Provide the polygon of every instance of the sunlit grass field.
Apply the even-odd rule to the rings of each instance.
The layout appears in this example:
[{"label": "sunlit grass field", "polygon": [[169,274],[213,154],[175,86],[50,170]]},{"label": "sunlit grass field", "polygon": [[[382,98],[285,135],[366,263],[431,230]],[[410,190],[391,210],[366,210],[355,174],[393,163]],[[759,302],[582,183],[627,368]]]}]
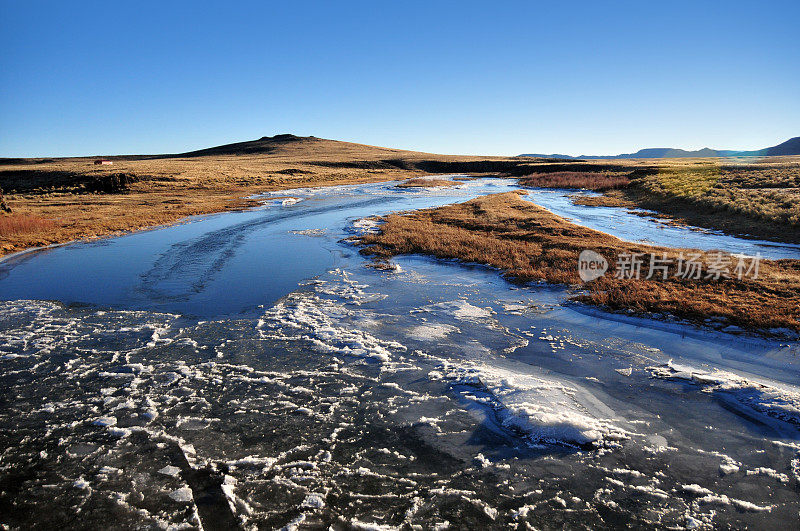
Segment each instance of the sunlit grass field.
[{"label": "sunlit grass field", "polygon": [[[511,279],[522,281],[543,281],[582,287],[574,296],[580,301],[615,310],[631,311],[640,314],[669,314],[697,322],[716,316],[743,328],[763,330],[774,328],[800,330],[800,260],[761,260],[759,275],[724,278],[681,278],[675,273],[680,253],[691,254],[690,249],[670,249],[649,245],[625,242],[608,234],[574,224],[512,193],[485,196],[463,203],[399,215],[386,216],[378,234],[367,235],[360,239],[365,253],[379,258],[416,253],[489,265],[501,270]],[[586,284],[581,284],[577,268],[579,254],[584,248],[600,252],[612,265],[622,253],[642,253],[646,271],[652,253],[672,260],[667,278],[615,278],[612,273]],[[701,259],[706,271],[713,258],[713,253],[704,253]]]},{"label": "sunlit grass field", "polygon": [[764,167],[758,164],[733,166],[729,167],[712,164],[696,168],[666,167],[654,175],[643,178],[637,184],[644,190],[658,197],[676,197],[720,211],[728,211],[759,219],[795,225],[800,224],[800,164],[785,163],[776,167],[772,165]]},{"label": "sunlit grass field", "polygon": [[594,206],[638,206],[657,211],[688,224],[784,242],[800,243],[800,156],[757,159],[666,159],[642,161],[592,161],[585,163],[585,170],[547,172],[546,164],[537,172],[520,178],[521,184],[536,187],[570,188],[604,192],[604,197],[579,196],[575,199],[578,203]]}]

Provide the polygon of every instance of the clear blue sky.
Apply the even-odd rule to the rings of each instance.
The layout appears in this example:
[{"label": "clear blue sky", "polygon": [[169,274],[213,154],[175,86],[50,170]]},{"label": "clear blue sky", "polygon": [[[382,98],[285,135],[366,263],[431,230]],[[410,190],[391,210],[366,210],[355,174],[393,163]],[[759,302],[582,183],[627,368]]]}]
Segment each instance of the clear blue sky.
[{"label": "clear blue sky", "polygon": [[290,133],[441,153],[516,154],[523,152],[609,154],[649,147],[759,149],[800,134],[800,1],[657,2],[376,2],[62,2],[0,0],[0,156],[41,156],[177,152],[280,133]]}]

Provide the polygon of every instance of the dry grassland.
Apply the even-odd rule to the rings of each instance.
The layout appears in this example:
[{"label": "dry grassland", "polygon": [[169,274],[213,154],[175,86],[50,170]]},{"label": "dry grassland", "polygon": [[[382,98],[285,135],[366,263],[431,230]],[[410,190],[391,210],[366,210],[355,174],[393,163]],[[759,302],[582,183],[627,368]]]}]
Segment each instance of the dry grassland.
[{"label": "dry grassland", "polygon": [[[481,197],[464,203],[386,217],[379,233],[362,237],[363,253],[381,258],[404,254],[417,253],[483,264],[498,268],[509,278],[518,281],[544,281],[581,287],[573,296],[577,300],[615,310],[625,310],[641,314],[671,314],[697,323],[714,316],[747,329],[767,330],[773,328],[800,329],[800,260],[761,261],[758,278],[683,279],[676,277],[677,258],[682,251],[687,256],[693,251],[669,249],[624,242],[610,235],[573,224],[543,208],[522,199],[514,192]],[[674,261],[665,280],[658,278],[614,278],[613,273],[617,258],[621,253],[643,253],[642,273],[649,271],[650,253]],[[585,249],[592,249],[605,257],[610,265],[610,273],[583,286],[577,273],[578,254]],[[702,260],[707,271],[710,257],[706,254]]]}]

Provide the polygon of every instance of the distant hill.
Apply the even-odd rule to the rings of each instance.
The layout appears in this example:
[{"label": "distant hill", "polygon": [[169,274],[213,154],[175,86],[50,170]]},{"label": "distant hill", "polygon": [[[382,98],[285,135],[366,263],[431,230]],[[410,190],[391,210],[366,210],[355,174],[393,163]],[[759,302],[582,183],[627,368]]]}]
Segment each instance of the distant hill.
[{"label": "distant hill", "polygon": [[310,136],[304,137],[291,134],[280,134],[272,136],[267,136],[254,140],[228,144],[182,153],[149,156],[156,158],[185,158],[215,156],[244,155],[294,156],[329,157],[368,157],[387,157],[412,154],[427,155],[422,153],[341,141],[331,140]]},{"label": "distant hill", "polygon": [[[179,153],[143,154],[126,154],[122,155],[96,154],[89,156],[41,158],[8,158],[0,157],[0,165],[25,165],[49,163],[70,159],[76,160],[101,158],[120,161],[175,159],[188,159],[210,157],[223,157],[238,156],[277,159],[289,158],[307,160],[375,160],[400,158],[421,159],[474,159],[478,157],[448,156],[341,141],[325,139],[313,136],[298,136],[291,134],[279,134],[272,136],[266,136],[253,140],[233,143]],[[494,159],[505,159],[509,157],[488,157]]]},{"label": "distant hill", "polygon": [[795,155],[800,154],[800,137],[794,137],[778,145],[766,149],[765,151],[767,156],[778,156]]},{"label": "distant hill", "polygon": [[[399,149],[321,138],[313,136],[299,136],[291,134],[278,134],[252,140],[227,144],[180,153],[110,155],[97,155],[78,157],[40,158],[0,158],[0,166],[14,167],[21,171],[21,166],[32,166],[46,164],[57,164],[67,161],[83,164],[100,158],[110,160],[115,165],[102,168],[109,171],[119,171],[125,162],[140,161],[176,160],[199,165],[211,160],[226,164],[240,159],[247,164],[276,164],[283,171],[294,171],[298,168],[288,168],[284,165],[308,164],[316,168],[330,168],[368,170],[417,170],[435,173],[450,172],[454,173],[523,172],[520,168],[536,162],[515,157],[468,155],[446,155]],[[98,169],[93,164],[90,169],[95,173]]]},{"label": "distant hill", "polygon": [[558,154],[525,154],[519,155],[524,157],[576,159],[626,159],[649,158],[689,158],[712,157],[731,157],[800,155],[800,137],[794,137],[778,145],[758,150],[747,151],[725,150],[719,150],[708,148],[692,151],[675,148],[645,148],[633,153],[629,153],[610,156],[606,155],[583,155],[576,157]]},{"label": "distant hill", "polygon": [[223,155],[235,155],[264,154],[273,153],[287,144],[306,142],[311,142],[316,139],[313,137],[300,137],[290,134],[281,134],[270,137],[262,137],[256,140],[233,143],[173,155],[183,157]]}]

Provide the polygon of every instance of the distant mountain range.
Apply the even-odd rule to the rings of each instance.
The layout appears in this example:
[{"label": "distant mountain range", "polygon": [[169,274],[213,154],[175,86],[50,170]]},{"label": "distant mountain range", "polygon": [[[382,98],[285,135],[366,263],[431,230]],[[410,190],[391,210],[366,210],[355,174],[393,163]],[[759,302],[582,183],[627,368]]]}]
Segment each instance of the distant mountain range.
[{"label": "distant mountain range", "polygon": [[529,157],[560,158],[565,159],[625,159],[648,158],[686,158],[709,157],[735,157],[800,155],[800,137],[794,137],[778,145],[758,150],[749,151],[719,150],[708,148],[692,151],[675,148],[646,148],[633,153],[614,155],[583,155],[576,157],[560,154],[523,154],[518,156]]}]

